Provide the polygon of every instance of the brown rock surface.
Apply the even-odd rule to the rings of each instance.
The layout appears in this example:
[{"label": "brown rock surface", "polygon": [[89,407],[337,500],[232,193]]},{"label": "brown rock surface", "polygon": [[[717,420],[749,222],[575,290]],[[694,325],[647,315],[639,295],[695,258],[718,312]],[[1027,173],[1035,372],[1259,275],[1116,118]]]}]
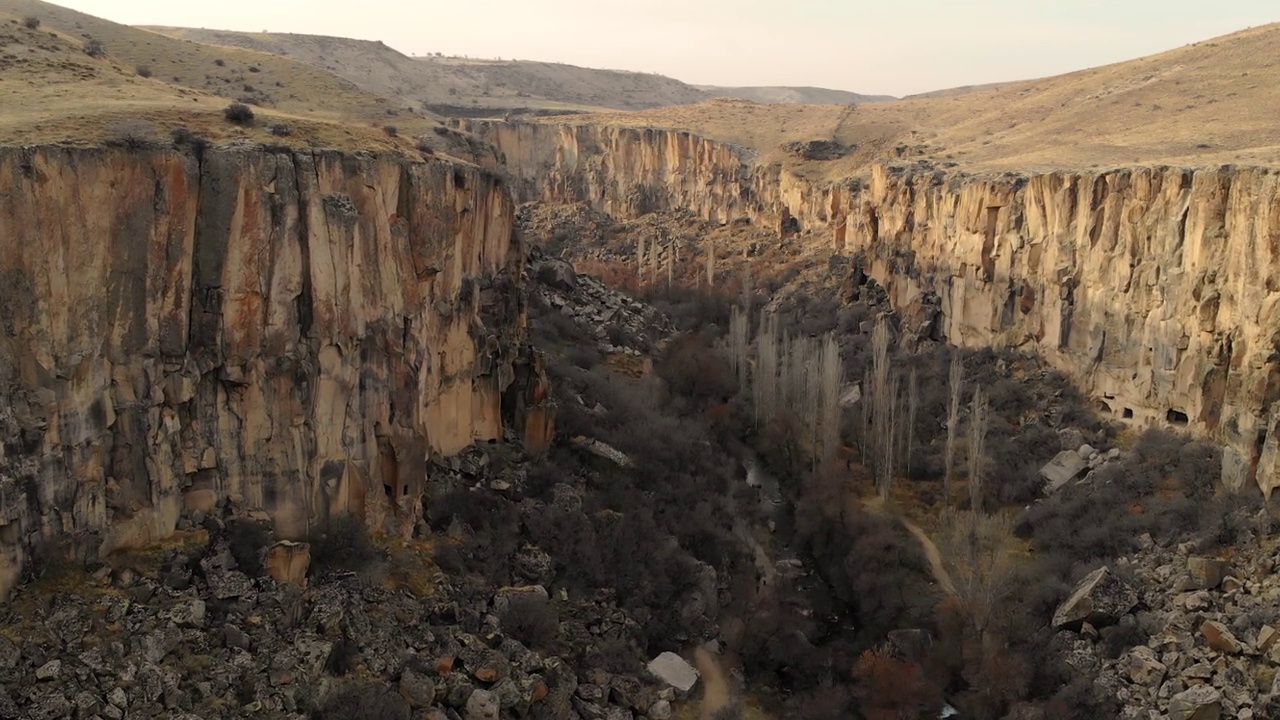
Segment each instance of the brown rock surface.
[{"label": "brown rock surface", "polygon": [[[144,543],[172,532],[187,502],[202,510],[223,497],[272,516],[278,538],[302,537],[316,519],[349,510],[388,523],[417,499],[429,453],[453,454],[476,440],[500,437],[504,430],[502,396],[513,383],[523,350],[522,250],[513,230],[513,202],[499,180],[475,168],[443,161],[418,162],[390,156],[222,147],[196,156],[166,149],[142,152],[41,147],[0,150],[0,425],[0,592],[7,590],[22,562],[21,548],[41,535],[101,533],[103,551]],[[539,379],[536,366],[523,372],[525,382]]]},{"label": "brown rock surface", "polygon": [[264,568],[267,574],[278,582],[290,584],[301,587],[306,585],[307,579],[307,573],[310,566],[310,546],[306,543],[285,541],[274,544],[267,552],[264,561]]},{"label": "brown rock surface", "polygon": [[963,346],[1013,346],[1034,349],[1077,380],[1114,418],[1142,425],[1187,427],[1225,442],[1224,476],[1234,487],[1253,481],[1268,494],[1280,481],[1280,261],[1274,238],[1280,225],[1280,176],[1267,170],[1227,166],[1194,170],[1164,167],[970,175],[920,166],[908,171],[875,164],[862,177],[831,184],[812,181],[774,165],[754,165],[749,151],[681,131],[647,128],[470,121],[464,125],[499,146],[514,174],[522,200],[578,201],[623,218],[678,206],[723,223],[745,216],[786,236],[797,230],[821,246],[866,257],[869,270],[901,309],[929,291],[941,296],[946,339]]}]

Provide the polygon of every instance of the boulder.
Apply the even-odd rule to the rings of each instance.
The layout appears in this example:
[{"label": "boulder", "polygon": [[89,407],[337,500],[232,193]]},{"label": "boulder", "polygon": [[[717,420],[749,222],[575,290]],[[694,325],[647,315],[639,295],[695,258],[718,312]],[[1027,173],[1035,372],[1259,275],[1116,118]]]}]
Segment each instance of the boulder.
[{"label": "boulder", "polygon": [[206,611],[206,603],[197,597],[186,601],[180,602],[171,609],[171,617],[174,623],[180,627],[201,628],[205,625]]},{"label": "boulder", "polygon": [[649,663],[647,667],[648,671],[663,682],[681,692],[686,693],[693,688],[699,678],[699,673],[693,666],[678,655],[668,651],[660,654]]},{"label": "boulder", "polygon": [[497,720],[499,716],[499,705],[497,697],[491,692],[487,690],[477,689],[470,694],[465,707],[465,720]]},{"label": "boulder", "polygon": [[266,573],[279,583],[293,585],[299,587],[305,587],[307,583],[307,575],[310,563],[310,544],[286,541],[282,541],[274,544],[267,552],[264,559],[264,568]]},{"label": "boulder", "polygon": [[1137,646],[1126,655],[1124,671],[1131,681],[1137,684],[1158,689],[1163,680],[1167,671],[1166,666],[1158,661],[1153,650],[1145,646]]},{"label": "boulder", "polygon": [[1110,571],[1108,567],[1104,566],[1087,575],[1076,587],[1068,598],[1057,609],[1053,617],[1053,626],[1057,628],[1078,627],[1087,622],[1095,626],[1112,625],[1137,605],[1139,599],[1136,591],[1123,580]]},{"label": "boulder", "polygon": [[544,258],[537,262],[534,269],[538,280],[550,286],[563,291],[570,292],[576,289],[578,285],[576,273],[573,267],[567,262],[553,258]]},{"label": "boulder", "polygon": [[1222,711],[1221,693],[1210,685],[1198,685],[1177,694],[1170,699],[1168,711],[1170,720],[1220,720]]},{"label": "boulder", "polygon": [[406,668],[401,675],[398,687],[399,692],[413,709],[430,707],[435,703],[436,689],[434,681],[429,677],[417,672],[411,668]]},{"label": "boulder", "polygon": [[1205,621],[1200,627],[1200,632],[1205,638],[1210,648],[1218,652],[1226,654],[1240,654],[1243,650],[1243,646],[1225,625],[1216,621]]},{"label": "boulder", "polygon": [[1264,653],[1270,650],[1280,639],[1280,634],[1271,625],[1264,625],[1258,632],[1256,643],[1257,650]]},{"label": "boulder", "polygon": [[1198,589],[1205,590],[1217,588],[1229,570],[1229,564],[1225,561],[1204,557],[1192,556],[1187,559],[1187,568],[1191,581],[1191,586],[1187,589]]},{"label": "boulder", "polygon": [[1087,463],[1076,450],[1063,450],[1039,470],[1041,477],[1045,479],[1047,492],[1054,492],[1081,474],[1087,467]]}]

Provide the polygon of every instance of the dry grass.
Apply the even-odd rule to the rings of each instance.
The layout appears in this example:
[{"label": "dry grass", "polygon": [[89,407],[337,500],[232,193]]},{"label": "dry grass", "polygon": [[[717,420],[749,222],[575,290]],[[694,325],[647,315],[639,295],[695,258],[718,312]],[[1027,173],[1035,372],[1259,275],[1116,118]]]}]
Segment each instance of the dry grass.
[{"label": "dry grass", "polygon": [[379,42],[299,34],[242,32],[188,28],[154,27],[148,29],[179,39],[265,52],[292,58],[343,77],[367,91],[390,99],[399,108],[448,107],[470,114],[501,114],[507,110],[598,111],[608,108],[636,109],[703,101],[710,95],[672,78],[642,73],[591,69],[555,63],[449,57],[411,58]]},{"label": "dry grass", "polygon": [[[956,163],[974,170],[1081,168],[1152,164],[1203,165],[1233,163],[1257,165],[1280,165],[1280,126],[1273,121],[1280,111],[1280,96],[1271,90],[1280,82],[1280,25],[1272,24],[1131,61],[1050,78],[1003,84],[933,97],[863,105],[852,111],[834,106],[766,106],[734,100],[632,113],[610,113],[564,119],[560,121],[682,128],[756,149],[764,162],[784,162],[803,174],[834,179],[857,173],[870,160],[885,157]],[[841,161],[800,161],[780,148],[786,140],[833,139],[859,148]]]},{"label": "dry grass", "polygon": [[[387,101],[319,68],[290,59],[238,48],[215,48],[121,25],[36,0],[0,0],[0,144],[99,144],[124,120],[139,119],[154,126],[165,143],[172,128],[182,125],[213,141],[246,139],[283,145],[393,149],[412,152],[414,135],[425,133],[437,150],[448,152],[447,144],[432,131],[441,125],[436,117],[400,110]],[[259,120],[254,129],[237,128],[226,123],[221,112],[231,101],[243,99],[253,104]],[[296,130],[290,138],[271,137],[268,126],[277,122],[289,124]],[[92,58],[83,51],[90,39],[102,42],[106,54]],[[392,122],[400,129],[401,138],[387,138],[380,128]],[[42,22],[36,31],[22,26],[22,17],[37,16]],[[140,77],[138,67],[148,67],[151,78]]]}]

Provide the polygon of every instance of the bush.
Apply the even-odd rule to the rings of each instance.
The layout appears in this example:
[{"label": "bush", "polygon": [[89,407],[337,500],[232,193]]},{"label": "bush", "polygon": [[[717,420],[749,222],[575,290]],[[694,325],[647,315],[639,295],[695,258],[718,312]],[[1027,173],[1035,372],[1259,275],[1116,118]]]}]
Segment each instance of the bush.
[{"label": "bush", "polygon": [[41,20],[34,16],[28,16],[23,18],[22,24],[28,29],[35,30],[39,28],[41,24]]},{"label": "bush", "polygon": [[394,137],[398,136],[398,128],[393,125],[385,125],[382,129],[386,135],[390,137]]},{"label": "bush", "polygon": [[173,129],[170,134],[174,145],[179,147],[184,146],[189,146],[198,151],[201,151],[208,147],[209,143],[207,139],[196,134],[188,128],[184,126],[178,126]]},{"label": "bush", "polygon": [[388,685],[374,682],[349,685],[336,691],[325,703],[322,708],[311,713],[314,720],[409,720],[411,713],[411,709],[407,701]]},{"label": "bush", "polygon": [[436,153],[429,143],[424,138],[416,143],[416,149],[420,152],[426,155],[433,155]]},{"label": "bush", "polygon": [[312,564],[317,567],[353,570],[365,565],[375,558],[376,552],[370,539],[365,524],[357,518],[348,514],[330,520],[324,530],[310,538]]},{"label": "bush", "polygon": [[343,677],[355,668],[355,663],[359,655],[359,647],[345,634],[338,642],[334,644],[326,661],[325,668],[326,672],[335,677]]},{"label": "bush", "polygon": [[106,47],[102,41],[94,39],[88,39],[84,45],[84,52],[88,55],[95,58],[100,58],[106,54]]},{"label": "bush", "polygon": [[140,150],[154,145],[159,142],[158,133],[154,125],[142,120],[127,120],[110,125],[105,143],[112,147],[120,147],[130,150]]},{"label": "bush", "polygon": [[224,59],[215,59],[214,64],[219,67],[225,67],[226,64]]},{"label": "bush", "polygon": [[253,110],[243,103],[238,102],[230,104],[224,111],[224,116],[231,123],[242,126],[249,126],[254,123],[255,117]]},{"label": "bush", "polygon": [[153,72],[150,66],[145,65],[141,65],[136,68],[136,74],[141,77],[146,78],[150,78],[153,76]]},{"label": "bush", "polygon": [[228,522],[226,527],[231,553],[240,570],[251,577],[260,575],[263,571],[262,552],[272,540],[267,527],[261,523],[248,520],[235,519]]},{"label": "bush", "polygon": [[559,634],[559,618],[554,604],[546,598],[530,594],[510,597],[507,608],[500,614],[501,630],[530,648],[541,651],[548,651]]},{"label": "bush", "polygon": [[293,131],[292,127],[283,123],[276,123],[271,126],[270,131],[273,136],[284,137],[292,135]]}]

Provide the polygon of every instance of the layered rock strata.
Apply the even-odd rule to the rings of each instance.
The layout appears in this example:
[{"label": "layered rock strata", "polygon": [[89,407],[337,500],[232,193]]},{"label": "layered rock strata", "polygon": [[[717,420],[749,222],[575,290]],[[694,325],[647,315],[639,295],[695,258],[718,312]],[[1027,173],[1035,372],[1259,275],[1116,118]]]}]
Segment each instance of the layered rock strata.
[{"label": "layered rock strata", "polygon": [[586,202],[605,212],[628,218],[651,211],[685,208],[721,223],[745,218],[864,259],[868,272],[887,288],[896,307],[907,308],[927,297],[941,298],[945,337],[957,345],[1017,347],[1040,353],[1076,379],[1114,418],[1138,424],[1186,428],[1208,434],[1225,443],[1224,472],[1229,485],[1255,483],[1267,494],[1280,483],[1280,172],[1232,167],[1185,169],[1167,167],[976,176],[921,167],[903,170],[876,164],[862,177],[835,184],[812,182],[775,165],[757,165],[745,150],[675,130],[472,121],[466,126],[501,149],[522,200]]},{"label": "layered rock strata", "polygon": [[0,432],[0,592],[14,582],[25,548],[59,535],[102,537],[100,552],[168,535],[183,512],[209,509],[226,500],[271,516],[278,537],[300,537],[325,517],[352,511],[377,522],[415,514],[431,453],[451,454],[478,440],[496,439],[515,424],[533,435],[549,435],[540,367],[524,345],[523,254],[513,227],[512,199],[500,179],[475,168],[443,161],[420,162],[387,156],[224,147],[194,155],[175,151],[78,150],[51,148],[0,149]]}]

